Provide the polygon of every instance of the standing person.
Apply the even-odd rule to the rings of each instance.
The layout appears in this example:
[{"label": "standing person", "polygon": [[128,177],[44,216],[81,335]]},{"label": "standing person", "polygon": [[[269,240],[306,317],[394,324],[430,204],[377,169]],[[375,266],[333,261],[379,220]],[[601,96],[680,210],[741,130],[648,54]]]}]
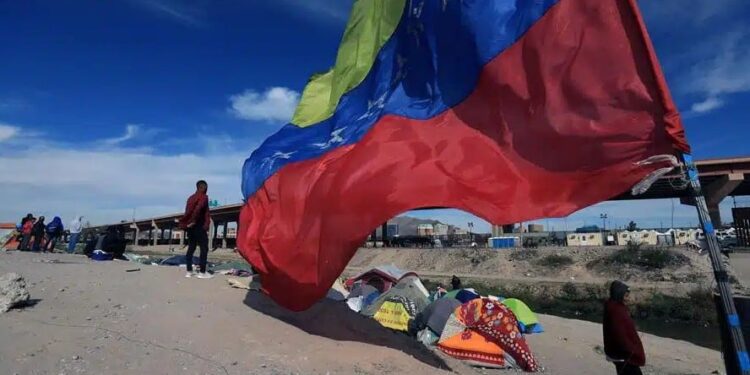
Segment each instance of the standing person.
[{"label": "standing person", "polygon": [[67,250],[68,253],[75,253],[75,248],[80,238],[81,233],[83,228],[83,216],[77,216],[70,224],[70,237]]},{"label": "standing person", "polygon": [[208,251],[208,231],[210,224],[210,218],[207,192],[208,186],[206,181],[201,180],[196,183],[196,192],[188,198],[184,215],[180,220],[180,227],[187,232],[188,240],[188,248],[186,256],[186,268],[187,272],[186,277],[192,277],[194,274],[192,265],[193,257],[196,247],[200,246],[200,254],[199,273],[197,277],[203,279],[208,279],[214,277],[206,272],[206,268]]},{"label": "standing person", "polygon": [[21,231],[22,235],[22,239],[20,244],[18,248],[19,250],[26,251],[30,250],[29,246],[31,242],[32,232],[35,221],[35,219],[32,214],[28,214],[22,221],[22,227]]},{"label": "standing person", "polygon": [[47,239],[47,243],[45,247],[48,252],[54,252],[58,239],[61,237],[64,231],[64,227],[61,219],[59,216],[55,216],[51,222],[46,226]]},{"label": "standing person", "polygon": [[630,291],[628,286],[620,281],[613,281],[610,287],[610,299],[605,303],[603,325],[604,349],[608,359],[614,363],[618,375],[642,375],[640,367],[645,366],[645,353],[639,336],[626,304]]},{"label": "standing person", "polygon": [[34,237],[34,241],[32,246],[32,250],[37,252],[43,249],[43,243],[46,229],[45,220],[45,216],[40,216],[38,220],[34,224],[32,230],[32,236]]},{"label": "standing person", "polygon": [[451,286],[452,290],[458,290],[462,288],[462,284],[460,279],[457,276],[453,275],[451,281]]}]

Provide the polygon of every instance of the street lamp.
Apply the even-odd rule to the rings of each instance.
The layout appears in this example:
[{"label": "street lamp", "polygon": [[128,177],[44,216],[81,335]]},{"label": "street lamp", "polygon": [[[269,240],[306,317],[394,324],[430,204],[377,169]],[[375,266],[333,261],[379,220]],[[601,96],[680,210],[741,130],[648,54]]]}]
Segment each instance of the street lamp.
[{"label": "street lamp", "polygon": [[602,219],[603,223],[603,232],[606,232],[606,221],[608,217],[608,215],[606,214],[600,214],[600,218]]}]

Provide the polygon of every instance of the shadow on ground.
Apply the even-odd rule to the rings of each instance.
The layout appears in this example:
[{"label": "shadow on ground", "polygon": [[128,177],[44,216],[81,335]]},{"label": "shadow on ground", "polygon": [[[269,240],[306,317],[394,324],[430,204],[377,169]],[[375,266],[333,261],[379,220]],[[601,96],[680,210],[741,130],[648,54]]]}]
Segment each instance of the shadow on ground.
[{"label": "shadow on ground", "polygon": [[402,334],[386,329],[374,320],[361,315],[349,309],[345,302],[336,302],[329,300],[320,301],[304,312],[293,312],[281,307],[265,295],[255,291],[250,291],[246,296],[244,302],[247,306],[270,317],[277,319],[300,329],[310,334],[338,341],[358,342],[387,347],[401,351],[430,366],[443,370],[452,371],[446,362],[414,339]]}]

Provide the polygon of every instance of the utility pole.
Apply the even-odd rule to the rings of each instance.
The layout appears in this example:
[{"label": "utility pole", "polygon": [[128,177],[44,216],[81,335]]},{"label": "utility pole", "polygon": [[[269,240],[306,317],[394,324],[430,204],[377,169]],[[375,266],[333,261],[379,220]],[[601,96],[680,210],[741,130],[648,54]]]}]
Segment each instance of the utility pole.
[{"label": "utility pole", "polygon": [[704,233],[717,287],[721,302],[721,308],[719,312],[719,318],[727,323],[731,349],[723,353],[725,357],[733,358],[732,363],[736,364],[739,372],[744,375],[750,374],[750,357],[747,350],[742,329],[742,323],[735,305],[730,281],[721,256],[721,251],[715,229],[711,220],[699,178],[697,167],[694,163],[691,155],[683,153],[683,159],[687,169],[686,174],[698,214],[699,221]]}]

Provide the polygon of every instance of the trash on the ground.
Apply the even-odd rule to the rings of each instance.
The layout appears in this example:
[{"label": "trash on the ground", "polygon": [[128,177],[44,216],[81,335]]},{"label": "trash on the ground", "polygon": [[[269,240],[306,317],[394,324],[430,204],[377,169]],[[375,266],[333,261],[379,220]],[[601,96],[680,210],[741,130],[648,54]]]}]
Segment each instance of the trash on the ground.
[{"label": "trash on the ground", "polygon": [[141,270],[140,268],[136,268],[134,269],[128,269],[124,271],[126,272],[136,272]]},{"label": "trash on the ground", "polygon": [[226,280],[228,281],[227,282],[230,286],[234,288],[250,290],[250,285],[251,279],[249,278],[237,279],[239,278],[230,278]]},{"label": "trash on the ground", "polygon": [[144,264],[151,264],[153,260],[152,259],[149,255],[141,255],[133,253],[124,253],[123,256],[130,261],[133,262]]},{"label": "trash on the ground", "polygon": [[218,271],[235,270],[246,271],[251,274],[255,273],[254,272],[250,264],[246,262],[242,261],[231,261],[215,264],[210,267],[214,272],[221,273]]}]

